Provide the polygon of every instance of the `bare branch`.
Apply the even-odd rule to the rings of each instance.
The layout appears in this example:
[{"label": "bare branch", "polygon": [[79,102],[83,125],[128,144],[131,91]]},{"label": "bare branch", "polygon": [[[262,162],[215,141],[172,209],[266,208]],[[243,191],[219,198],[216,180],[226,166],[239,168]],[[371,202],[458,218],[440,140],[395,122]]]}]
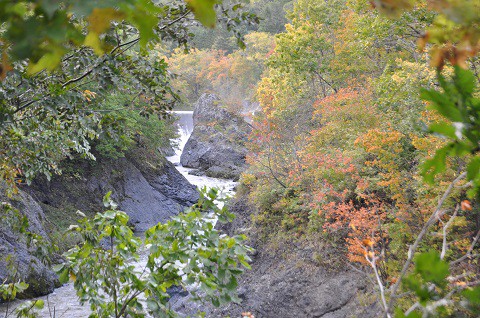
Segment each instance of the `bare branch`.
[{"label": "bare branch", "polygon": [[443,241],[441,254],[439,258],[443,260],[445,256],[447,248],[447,232],[448,228],[456,217],[459,209],[459,205],[457,203],[454,213],[449,219],[447,223],[443,226]]},{"label": "bare branch", "polygon": [[442,207],[445,201],[449,196],[456,184],[466,176],[466,171],[457,177],[449,186],[440,199],[435,210],[432,214],[429,219],[423,227],[421,231],[418,235],[414,243],[409,247],[407,259],[400,273],[396,283],[392,286],[390,300],[388,308],[392,308],[393,303],[395,299],[394,295],[395,295],[399,287],[403,277],[404,277],[412,262],[415,253],[420,243],[430,227],[437,221],[442,212]]},{"label": "bare branch", "polygon": [[466,254],[464,255],[460,258],[454,261],[450,262],[450,266],[456,265],[457,264],[468,258],[473,257],[477,257],[478,254],[472,255],[472,252],[475,247],[476,244],[480,238],[480,230],[479,230],[476,235]]},{"label": "bare branch", "polygon": [[373,254],[374,252],[372,247],[372,256],[370,260],[367,253],[365,254],[365,258],[372,268],[374,272],[380,292],[382,303],[383,306],[385,311],[385,315],[387,318],[391,318],[389,307],[386,300],[385,292],[385,288],[379,274],[376,264],[377,259],[379,259]]}]

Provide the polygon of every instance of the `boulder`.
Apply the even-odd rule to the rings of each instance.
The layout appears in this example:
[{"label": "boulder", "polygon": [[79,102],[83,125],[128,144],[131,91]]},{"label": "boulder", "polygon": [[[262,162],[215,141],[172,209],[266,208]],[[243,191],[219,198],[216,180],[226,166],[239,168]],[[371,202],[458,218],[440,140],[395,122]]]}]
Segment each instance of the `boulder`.
[{"label": "boulder", "polygon": [[176,215],[196,202],[199,197],[195,187],[190,184],[175,168],[173,164],[166,161],[164,166],[158,175],[144,174],[134,165],[127,165],[124,171],[124,184],[114,192],[114,198],[118,198],[119,204],[119,208],[127,213],[130,217],[130,221],[135,227],[135,231],[144,231],[159,222],[165,222],[172,216]]},{"label": "boulder", "polygon": [[204,172],[207,176],[228,179],[238,179],[240,175],[246,168],[246,163],[245,159],[247,152],[245,145],[252,127],[247,123],[241,115],[235,114],[228,110],[217,96],[213,94],[203,94],[199,99],[195,105],[193,116],[194,129],[183,150],[180,161],[184,167],[198,169],[200,173]]}]

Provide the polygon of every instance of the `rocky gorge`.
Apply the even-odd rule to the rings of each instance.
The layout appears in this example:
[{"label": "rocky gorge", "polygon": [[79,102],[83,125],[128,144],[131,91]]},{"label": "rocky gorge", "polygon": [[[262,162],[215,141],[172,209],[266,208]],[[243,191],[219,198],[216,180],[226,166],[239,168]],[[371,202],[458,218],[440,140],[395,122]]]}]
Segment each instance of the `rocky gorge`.
[{"label": "rocky gorge", "polygon": [[[189,183],[175,168],[173,164],[164,159],[143,154],[141,149],[137,149],[135,155],[131,154],[115,160],[100,157],[96,162],[78,161],[70,162],[61,176],[54,176],[50,182],[43,178],[38,178],[29,186],[22,186],[18,195],[11,199],[2,196],[2,201],[8,202],[23,215],[27,217],[30,225],[29,230],[49,240],[52,234],[58,239],[61,231],[80,218],[75,212],[79,210],[89,215],[103,210],[102,197],[108,192],[112,191],[112,199],[119,204],[119,210],[128,211],[131,224],[137,231],[142,232],[154,224],[165,221],[177,214],[198,200],[198,193],[195,186]],[[1,227],[0,244],[3,255],[13,254],[13,258],[8,261],[14,263],[17,277],[30,285],[24,297],[40,296],[52,292],[58,281],[54,273],[29,251],[25,243],[17,240],[13,232],[6,227]],[[4,281],[7,276],[7,262],[0,259],[0,281]]]},{"label": "rocky gorge", "polygon": [[[142,153],[142,149],[117,160],[99,160],[94,163],[82,161],[72,162],[62,176],[56,176],[50,181],[39,178],[30,186],[22,187],[18,199],[8,201],[29,218],[31,230],[45,237],[51,235],[54,226],[66,225],[75,221],[75,211],[102,211],[102,196],[109,191],[121,210],[128,212],[132,225],[140,232],[158,222],[164,221],[195,202],[199,197],[195,185],[228,185],[231,189],[235,184],[229,181],[216,183],[218,179],[209,179],[200,175],[237,179],[247,167],[245,160],[247,151],[244,145],[251,128],[240,115],[233,114],[222,107],[221,102],[214,94],[204,94],[195,106],[193,114],[193,131],[183,150],[178,168],[165,159]],[[172,293],[172,308],[182,315],[193,315],[199,310],[206,312],[206,317],[241,317],[243,312],[250,312],[256,317],[321,317],[330,318],[353,317],[374,317],[375,305],[364,297],[369,286],[363,275],[348,268],[333,267],[318,259],[319,250],[326,249],[315,242],[299,245],[293,242],[273,244],[262,239],[252,218],[257,212],[244,193],[239,193],[236,198],[230,201],[229,208],[237,216],[233,222],[222,226],[222,230],[230,235],[243,234],[249,236],[249,244],[256,249],[252,257],[252,270],[246,272],[239,281],[239,292],[242,302],[219,308],[206,304],[197,305],[189,301],[188,293],[180,290]],[[24,296],[29,297],[44,295],[53,291],[59,284],[54,273],[30,252],[25,244],[15,241],[13,234],[3,229],[0,238],[1,246],[7,246],[7,252],[15,254],[19,276],[27,281],[32,286]],[[72,305],[69,307],[72,317],[82,317],[86,313],[81,307]],[[0,279],[6,276],[6,263],[0,265]],[[65,286],[56,293],[72,293]],[[174,162],[180,158],[169,157]]]}]

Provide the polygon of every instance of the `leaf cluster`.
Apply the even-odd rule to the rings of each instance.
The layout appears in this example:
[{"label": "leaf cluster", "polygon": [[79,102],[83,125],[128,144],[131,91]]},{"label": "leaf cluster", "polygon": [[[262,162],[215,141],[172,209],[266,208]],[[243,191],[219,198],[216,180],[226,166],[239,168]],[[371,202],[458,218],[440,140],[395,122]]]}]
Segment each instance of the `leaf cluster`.
[{"label": "leaf cluster", "polygon": [[[85,218],[79,221],[79,225],[72,225],[70,230],[80,233],[84,241],[82,245],[75,247],[66,253],[67,263],[55,267],[62,282],[72,279],[81,303],[89,303],[93,312],[90,317],[144,317],[146,312],[164,317],[177,317],[168,307],[169,294],[168,289],[173,286],[196,286],[189,289],[195,299],[211,302],[216,306],[232,301],[237,302],[241,301],[236,294],[237,278],[245,268],[250,268],[248,253],[252,250],[241,242],[246,238],[242,236],[227,237],[214,228],[214,221],[223,222],[231,219],[232,215],[224,208],[220,209],[214,204],[217,194],[217,190],[203,190],[199,202],[187,211],[164,224],[160,223],[146,231],[144,239],[136,237],[128,225],[128,216],[123,212],[117,210],[108,193],[103,201],[110,210],[97,214],[93,220]],[[145,257],[145,263],[138,262]]]},{"label": "leaf cluster", "polygon": [[446,145],[436,151],[435,156],[431,159],[427,160],[423,168],[423,175],[427,181],[433,182],[435,175],[445,170],[447,156],[466,157],[467,161],[466,166],[468,180],[473,182],[474,188],[469,191],[470,196],[474,196],[480,190],[480,158],[478,155],[480,144],[480,99],[475,97],[476,89],[476,78],[472,72],[456,66],[454,75],[449,81],[440,73],[438,77],[442,91],[432,90],[422,90],[421,97],[430,103],[430,108],[435,110],[444,117],[447,121],[433,124],[429,127],[431,132],[442,136],[449,141]]}]

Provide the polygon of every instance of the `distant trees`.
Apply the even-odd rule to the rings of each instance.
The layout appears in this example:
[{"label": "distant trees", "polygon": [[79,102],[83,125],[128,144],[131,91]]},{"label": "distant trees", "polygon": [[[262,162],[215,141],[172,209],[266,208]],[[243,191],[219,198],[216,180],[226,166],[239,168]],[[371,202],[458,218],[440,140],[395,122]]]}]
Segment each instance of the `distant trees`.
[{"label": "distant trees", "polygon": [[264,63],[273,47],[273,36],[267,33],[253,32],[246,35],[244,40],[246,45],[246,50],[238,50],[230,54],[220,50],[194,49],[187,53],[177,50],[166,59],[171,71],[176,76],[172,81],[173,87],[179,95],[183,104],[188,108],[206,91],[211,91],[218,95],[230,108],[241,112],[243,101],[254,101],[255,88],[260,78],[264,68]]}]

